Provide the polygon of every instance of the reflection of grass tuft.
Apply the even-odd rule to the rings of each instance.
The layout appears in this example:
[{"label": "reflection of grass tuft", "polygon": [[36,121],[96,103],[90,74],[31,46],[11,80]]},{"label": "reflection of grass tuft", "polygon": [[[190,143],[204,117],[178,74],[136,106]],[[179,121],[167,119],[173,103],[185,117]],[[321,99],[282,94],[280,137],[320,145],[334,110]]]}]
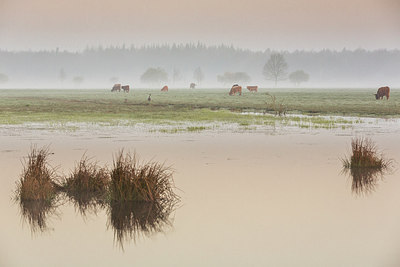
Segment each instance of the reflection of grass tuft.
[{"label": "reflection of grass tuft", "polygon": [[170,214],[174,209],[175,202],[152,202],[130,201],[112,201],[108,206],[108,225],[112,227],[114,231],[114,238],[123,250],[123,242],[132,239],[135,241],[140,235],[149,236],[154,233],[161,232],[163,231],[164,227],[170,225],[170,221],[169,220]]}]

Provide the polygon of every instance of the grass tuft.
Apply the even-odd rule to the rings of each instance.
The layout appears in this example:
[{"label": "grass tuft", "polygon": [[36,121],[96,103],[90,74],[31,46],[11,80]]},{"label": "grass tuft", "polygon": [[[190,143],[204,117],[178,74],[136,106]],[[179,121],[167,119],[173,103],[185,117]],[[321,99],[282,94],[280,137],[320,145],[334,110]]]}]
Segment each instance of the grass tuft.
[{"label": "grass tuft", "polygon": [[359,195],[372,193],[377,187],[379,180],[383,179],[384,174],[392,168],[392,160],[385,159],[378,151],[375,144],[371,139],[365,138],[354,138],[351,143],[352,155],[347,159],[342,159],[344,173],[348,173],[352,179],[352,185],[351,189],[353,193]]},{"label": "grass tuft", "polygon": [[55,197],[57,189],[56,176],[55,172],[53,168],[49,166],[48,161],[50,153],[47,147],[40,148],[32,147],[28,155],[27,160],[23,164],[23,171],[20,178],[19,182],[17,185],[17,198],[22,201],[37,200],[51,201]]},{"label": "grass tuft", "polygon": [[171,201],[177,199],[177,197],[173,191],[173,186],[172,173],[171,169],[159,163],[151,162],[140,164],[135,154],[131,155],[130,153],[124,154],[122,150],[115,157],[111,174],[110,195],[112,200],[123,201],[137,201],[154,202]]},{"label": "grass tuft", "polygon": [[62,189],[66,194],[74,203],[83,215],[89,209],[95,211],[98,204],[103,205],[106,199],[108,186],[110,181],[108,169],[99,167],[96,162],[92,162],[84,155],[76,165],[69,177],[65,178],[62,184]]},{"label": "grass tuft", "polygon": [[383,170],[389,168],[391,164],[391,160],[384,159],[382,155],[378,153],[375,143],[371,139],[365,138],[356,138],[352,139],[351,146],[352,153],[349,159],[342,159],[343,165],[344,167],[349,169],[358,168],[370,168],[379,170]]}]

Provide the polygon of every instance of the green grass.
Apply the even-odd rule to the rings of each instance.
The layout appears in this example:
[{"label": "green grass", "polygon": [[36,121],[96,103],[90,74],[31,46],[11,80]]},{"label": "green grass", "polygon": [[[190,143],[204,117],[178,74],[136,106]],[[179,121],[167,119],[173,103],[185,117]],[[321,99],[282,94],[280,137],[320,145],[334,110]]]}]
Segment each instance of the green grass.
[{"label": "green grass", "polygon": [[[132,91],[128,94],[122,93],[112,93],[108,90],[8,90],[2,89],[0,93],[0,124],[15,124],[43,122],[55,125],[63,125],[70,122],[79,123],[93,123],[103,125],[133,125],[137,123],[162,124],[186,122],[206,123],[211,122],[217,122],[236,123],[243,126],[254,125],[267,125],[276,120],[282,121],[293,120],[293,117],[284,119],[267,116],[257,116],[253,114],[240,114],[245,111],[274,114],[271,95],[276,96],[276,102],[283,103],[288,114],[329,115],[374,117],[400,117],[400,93],[392,88],[390,101],[383,100],[377,101],[372,95],[377,89],[262,89],[257,93],[245,93],[241,96],[228,96],[228,89],[172,89],[167,93],[162,93],[157,90],[146,89]],[[316,117],[314,123],[323,125],[332,123],[332,120],[322,122],[320,118]],[[150,105],[147,100],[148,93],[152,93],[152,100]],[[187,131],[193,130],[188,127]]]}]

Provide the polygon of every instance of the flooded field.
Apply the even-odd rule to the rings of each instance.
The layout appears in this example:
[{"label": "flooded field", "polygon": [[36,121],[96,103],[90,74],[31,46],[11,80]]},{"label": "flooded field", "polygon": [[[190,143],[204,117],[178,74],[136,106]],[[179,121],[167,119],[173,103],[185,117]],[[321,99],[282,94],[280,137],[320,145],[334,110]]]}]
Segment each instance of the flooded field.
[{"label": "flooded field", "polygon": [[[400,230],[400,175],[397,170],[400,159],[399,124],[397,120],[380,121],[376,120],[345,129],[331,129],[275,128],[241,132],[226,132],[205,131],[198,133],[182,133],[174,134],[144,131],[127,127],[81,127],[73,131],[38,129],[41,127],[3,126],[0,131],[1,202],[2,222],[0,248],[0,266],[372,266],[400,266]],[[173,177],[180,201],[170,213],[160,216],[156,208],[145,206],[100,205],[93,209],[82,207],[67,199],[60,198],[55,205],[34,219],[46,227],[31,224],[14,196],[17,182],[22,171],[22,162],[33,144],[40,146],[50,146],[50,161],[60,175],[69,173],[84,154],[97,160],[100,165],[112,166],[114,155],[121,149],[137,153],[141,159],[162,162],[174,169]],[[361,135],[371,138],[385,155],[396,162],[393,170],[371,180],[353,180],[351,174],[342,172],[342,158],[349,154],[352,137]]]}]

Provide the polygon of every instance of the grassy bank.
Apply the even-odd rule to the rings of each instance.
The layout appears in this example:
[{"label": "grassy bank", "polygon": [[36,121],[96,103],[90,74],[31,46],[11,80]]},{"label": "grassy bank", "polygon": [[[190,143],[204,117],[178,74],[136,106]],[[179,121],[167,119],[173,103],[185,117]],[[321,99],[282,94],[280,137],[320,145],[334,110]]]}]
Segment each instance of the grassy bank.
[{"label": "grassy bank", "polygon": [[[376,117],[400,117],[400,93],[392,89],[390,101],[383,100],[377,101],[372,94],[377,90],[373,89],[262,89],[257,93],[246,92],[241,96],[229,96],[227,90],[219,89],[172,89],[166,94],[152,89],[133,90],[129,94],[121,93],[111,93],[109,89],[99,90],[10,90],[2,89],[0,93],[0,124],[18,124],[28,122],[73,122],[112,123],[118,121],[125,121],[133,123],[204,122],[221,122],[236,123],[244,125],[271,123],[271,117],[239,114],[245,111],[275,113],[271,97],[267,93],[276,97],[277,104],[281,103],[286,107],[288,114],[330,115]],[[150,92],[153,100],[148,104],[147,97]]]}]

